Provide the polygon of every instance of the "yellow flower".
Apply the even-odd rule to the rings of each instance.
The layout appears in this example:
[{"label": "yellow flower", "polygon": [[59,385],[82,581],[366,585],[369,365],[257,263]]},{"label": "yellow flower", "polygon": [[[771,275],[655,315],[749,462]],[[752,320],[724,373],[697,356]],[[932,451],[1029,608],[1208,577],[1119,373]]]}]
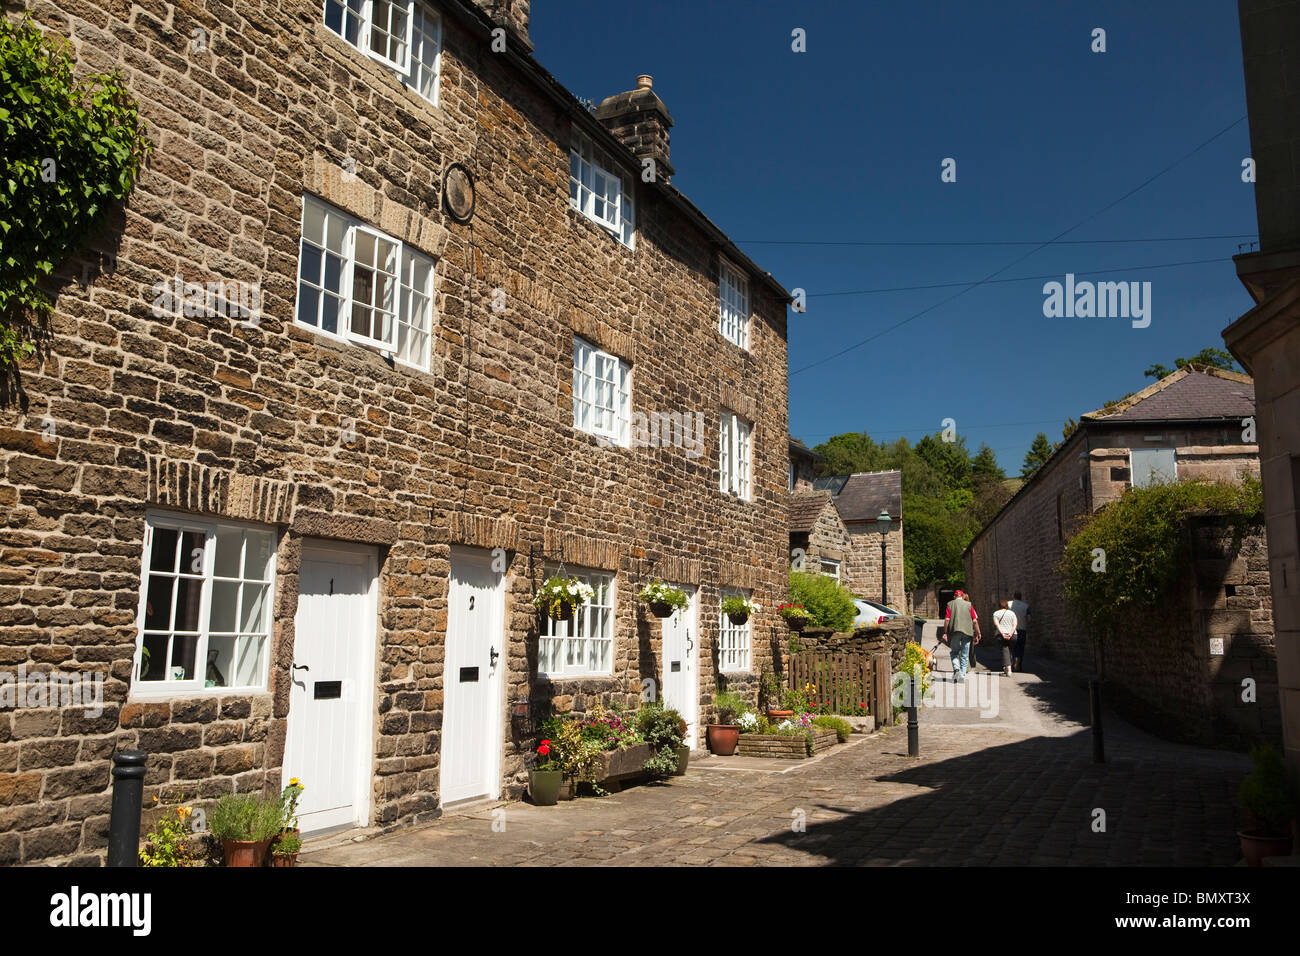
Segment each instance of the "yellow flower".
[{"label": "yellow flower", "polygon": [[301,785],[298,777],[294,777],[289,781],[289,785],[297,787]]},{"label": "yellow flower", "polygon": [[159,800],[159,799],[156,793],[153,797],[153,802],[158,804]]}]

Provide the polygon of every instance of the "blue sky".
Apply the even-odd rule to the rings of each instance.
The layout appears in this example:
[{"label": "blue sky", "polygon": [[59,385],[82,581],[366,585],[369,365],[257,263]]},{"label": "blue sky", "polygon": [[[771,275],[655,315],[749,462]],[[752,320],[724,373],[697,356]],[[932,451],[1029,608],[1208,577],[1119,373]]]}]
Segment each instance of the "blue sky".
[{"label": "blue sky", "polygon": [[[876,439],[917,438],[953,417],[972,451],[986,441],[1013,475],[1037,430],[1057,441],[1063,421],[1149,384],[1144,368],[1223,343],[1218,332],[1253,304],[1237,280],[1230,257],[1256,236],[1253,185],[1241,182],[1241,161],[1250,154],[1236,4],[1230,0],[1028,0],[788,3],[741,0],[631,4],[541,0],[533,5],[531,30],[538,60],[578,96],[596,101],[633,87],[637,73],[649,73],[675,121],[671,146],[675,184],[787,288],[808,291],[808,311],[790,322],[790,427],[811,446],[839,432],[865,430]],[[830,294],[976,281],[1006,267],[997,278],[1095,273],[1080,279],[1151,282],[1151,324],[1139,330],[1124,318],[1044,318],[1044,279],[981,285],[892,330],[888,328],[954,295],[961,286],[854,295]],[[913,243],[1048,240],[1083,221],[1064,241],[1232,236],[1194,241],[1031,245],[899,245]],[[956,159],[956,183],[941,183],[941,161]],[[793,29],[806,30],[807,53],[791,52]],[[1090,51],[1096,27],[1106,30],[1106,53]],[[1179,160],[1178,164],[1111,208],[1112,203]],[[830,361],[820,361],[869,337],[868,343]],[[788,241],[885,245],[788,245]],[[1157,270],[1150,265],[1214,260]]]}]

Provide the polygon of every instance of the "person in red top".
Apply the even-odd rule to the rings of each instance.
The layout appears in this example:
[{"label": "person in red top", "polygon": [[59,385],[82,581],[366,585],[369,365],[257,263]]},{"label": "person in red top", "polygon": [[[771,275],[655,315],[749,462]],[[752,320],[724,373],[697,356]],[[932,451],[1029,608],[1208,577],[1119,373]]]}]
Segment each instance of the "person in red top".
[{"label": "person in red top", "polygon": [[[955,681],[959,683],[964,682],[973,643],[978,643],[981,637],[978,617],[965,592],[959,589],[945,611],[945,622],[944,629],[948,640]],[[954,620],[954,607],[957,607],[957,616]],[[968,613],[970,620],[965,620]]]}]

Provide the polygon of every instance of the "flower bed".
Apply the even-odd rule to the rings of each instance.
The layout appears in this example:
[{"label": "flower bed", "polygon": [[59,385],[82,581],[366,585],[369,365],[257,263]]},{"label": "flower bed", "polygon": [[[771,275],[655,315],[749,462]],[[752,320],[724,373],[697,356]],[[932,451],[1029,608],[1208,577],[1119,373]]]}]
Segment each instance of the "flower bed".
[{"label": "flower bed", "polygon": [[829,748],[837,743],[837,735],[834,729],[814,726],[801,733],[793,734],[772,734],[744,733],[740,735],[736,755],[741,756],[762,757],[786,759],[802,759]]}]

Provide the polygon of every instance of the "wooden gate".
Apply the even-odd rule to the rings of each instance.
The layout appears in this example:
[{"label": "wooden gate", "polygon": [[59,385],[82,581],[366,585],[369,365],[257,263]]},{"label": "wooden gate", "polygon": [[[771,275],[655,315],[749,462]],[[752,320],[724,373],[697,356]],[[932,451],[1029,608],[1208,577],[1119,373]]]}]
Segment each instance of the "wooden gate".
[{"label": "wooden gate", "polygon": [[875,689],[872,662],[866,655],[855,653],[840,653],[821,651],[804,651],[792,656],[789,678],[789,687],[800,690],[811,684],[814,690],[807,695],[819,705],[829,704],[834,713],[850,713],[863,716],[875,713],[874,693]]}]

